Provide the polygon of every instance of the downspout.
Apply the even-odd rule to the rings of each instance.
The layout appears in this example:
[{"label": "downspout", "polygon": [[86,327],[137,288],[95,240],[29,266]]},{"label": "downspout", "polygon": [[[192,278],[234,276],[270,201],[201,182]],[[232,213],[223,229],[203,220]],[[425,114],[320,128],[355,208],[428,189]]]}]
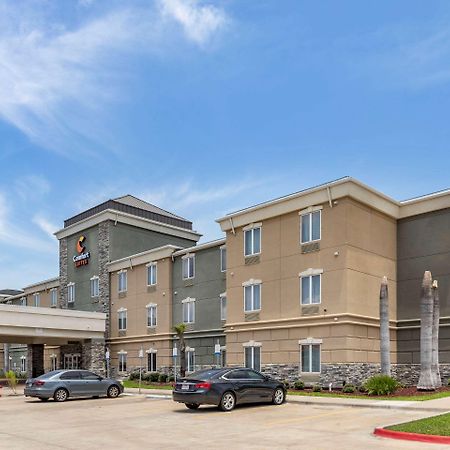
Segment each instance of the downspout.
[{"label": "downspout", "polygon": [[334,207],[333,206],[331,192],[330,186],[327,186],[328,199],[330,208]]}]

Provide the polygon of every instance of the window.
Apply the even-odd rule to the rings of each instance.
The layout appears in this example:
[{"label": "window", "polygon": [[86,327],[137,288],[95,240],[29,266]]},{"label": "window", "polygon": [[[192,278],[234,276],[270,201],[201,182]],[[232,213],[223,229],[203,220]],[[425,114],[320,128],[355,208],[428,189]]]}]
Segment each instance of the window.
[{"label": "window", "polygon": [[53,354],[53,355],[50,356],[51,368],[52,371],[57,370],[57,356]]},{"label": "window", "polygon": [[301,347],[301,364],[302,372],[320,373],[320,344],[302,344]]},{"label": "window", "polygon": [[21,356],[21,366],[20,370],[22,373],[27,371],[27,358],[25,356]]},{"label": "window", "polygon": [[250,284],[244,286],[244,308],[245,312],[249,312],[258,311],[261,309],[261,284]]},{"label": "window", "polygon": [[315,241],[321,240],[321,210],[316,211],[301,215],[301,244]]},{"label": "window", "polygon": [[306,276],[301,277],[301,304],[304,305],[317,304],[321,303],[321,274]]},{"label": "window", "polygon": [[125,372],[127,369],[127,354],[125,353],[120,353],[118,354],[119,360],[119,366],[118,368],[119,372]]},{"label": "window", "polygon": [[127,311],[126,309],[122,309],[118,311],[118,327],[119,331],[122,331],[127,329]]},{"label": "window", "polygon": [[156,372],[157,370],[157,353],[154,351],[148,353],[147,366],[147,371],[152,372]]},{"label": "window", "polygon": [[151,305],[147,305],[147,327],[156,327],[157,325],[157,305],[155,304],[149,304]]},{"label": "window", "polygon": [[149,286],[153,286],[157,284],[157,265],[156,263],[152,263],[147,266],[147,285]]},{"label": "window", "polygon": [[84,380],[99,381],[99,376],[95,374],[92,372],[86,371],[82,371],[81,374],[81,378]]},{"label": "window", "polygon": [[67,285],[68,295],[68,303],[74,303],[75,301],[75,285],[74,283],[70,283]]},{"label": "window", "polygon": [[58,292],[56,288],[54,288],[50,290],[50,305],[51,307],[55,307],[57,306],[58,296]]},{"label": "window", "polygon": [[238,370],[234,370],[226,374],[225,377],[227,379],[233,380],[233,379],[237,380],[242,379],[246,379],[247,377],[247,371],[242,369]]},{"label": "window", "polygon": [[226,247],[221,247],[220,250],[220,260],[221,272],[225,272],[227,267],[227,257]]},{"label": "window", "polygon": [[247,346],[249,347],[245,347],[245,367],[259,371],[261,367],[261,363],[260,359],[261,353],[261,347],[251,346]]},{"label": "window", "polygon": [[261,250],[261,227],[257,227],[244,231],[244,239],[245,243],[244,245],[245,249],[244,250],[245,256],[251,256],[260,254]]},{"label": "window", "polygon": [[33,294],[33,306],[38,307],[40,306],[40,293],[37,293]]},{"label": "window", "polygon": [[22,297],[20,300],[20,305],[23,306],[27,306],[27,299],[26,297]]},{"label": "window", "polygon": [[195,299],[190,298],[186,298],[188,299],[183,300],[182,304],[183,312],[183,322],[186,323],[194,323],[195,321]]},{"label": "window", "polygon": [[186,351],[186,363],[187,365],[186,370],[188,372],[193,372],[195,369],[195,351],[192,349],[188,349],[190,350]]},{"label": "window", "polygon": [[127,290],[127,271],[123,270],[123,271],[118,272],[118,291],[119,293],[126,292]]},{"label": "window", "polygon": [[227,308],[227,299],[226,295],[221,295],[220,298],[220,316],[222,321],[226,320]]},{"label": "window", "polygon": [[81,355],[79,354],[64,354],[64,369],[76,369],[80,368],[80,363]]},{"label": "window", "polygon": [[[81,373],[78,371],[70,371],[72,372],[67,372],[60,375],[60,379],[63,380],[80,380],[81,378]],[[65,355],[68,356],[73,356],[71,355]]]},{"label": "window", "polygon": [[97,276],[95,276],[90,279],[90,292],[91,298],[99,297],[99,277]]},{"label": "window", "polygon": [[182,263],[183,279],[190,279],[195,277],[195,255],[190,255],[192,256],[187,256],[182,259]]}]

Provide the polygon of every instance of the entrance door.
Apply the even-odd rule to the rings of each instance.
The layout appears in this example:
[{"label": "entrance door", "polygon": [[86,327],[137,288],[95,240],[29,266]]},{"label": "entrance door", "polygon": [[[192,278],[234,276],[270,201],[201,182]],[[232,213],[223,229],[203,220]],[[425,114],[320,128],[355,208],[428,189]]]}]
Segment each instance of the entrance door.
[{"label": "entrance door", "polygon": [[71,369],[79,369],[80,367],[80,359],[81,355],[79,354],[64,354],[64,369],[70,370]]}]

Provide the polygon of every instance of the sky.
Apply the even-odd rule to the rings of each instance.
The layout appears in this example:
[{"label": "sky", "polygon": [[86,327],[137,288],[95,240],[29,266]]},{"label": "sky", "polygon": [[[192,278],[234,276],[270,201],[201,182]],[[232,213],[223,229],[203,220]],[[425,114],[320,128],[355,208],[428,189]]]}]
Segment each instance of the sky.
[{"label": "sky", "polygon": [[193,221],[205,241],[223,236],[215,220],[229,212],[334,179],[350,175],[399,200],[449,188],[450,138],[450,3],[446,1],[389,1],[215,0],[64,0],[0,0],[0,289],[21,287],[58,275],[58,243],[53,233],[63,227],[63,220],[108,199],[130,193]]}]

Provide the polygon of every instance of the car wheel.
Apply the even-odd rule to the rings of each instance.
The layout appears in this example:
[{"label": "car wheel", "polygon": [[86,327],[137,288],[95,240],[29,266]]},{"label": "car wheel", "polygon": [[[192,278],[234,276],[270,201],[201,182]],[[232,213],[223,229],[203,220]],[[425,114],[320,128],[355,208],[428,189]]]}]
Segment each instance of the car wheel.
[{"label": "car wheel", "polygon": [[58,402],[62,402],[66,401],[69,395],[67,390],[63,388],[60,388],[56,390],[54,394],[54,400]]},{"label": "car wheel", "polygon": [[199,408],[200,405],[198,404],[194,404],[188,403],[184,405],[189,409],[195,410]]},{"label": "car wheel", "polygon": [[115,398],[119,396],[120,395],[120,391],[118,387],[119,386],[113,385],[109,387],[107,391],[107,396],[110,398]]},{"label": "car wheel", "polygon": [[40,401],[45,402],[49,400],[48,398],[44,398],[40,397],[39,400],[42,400]]},{"label": "car wheel", "polygon": [[281,405],[285,400],[285,393],[283,389],[281,388],[276,388],[273,395],[273,401],[272,399],[273,404],[277,405]]},{"label": "car wheel", "polygon": [[235,396],[232,392],[228,391],[222,395],[222,397],[219,406],[220,409],[224,411],[230,411],[234,409],[236,402]]}]

